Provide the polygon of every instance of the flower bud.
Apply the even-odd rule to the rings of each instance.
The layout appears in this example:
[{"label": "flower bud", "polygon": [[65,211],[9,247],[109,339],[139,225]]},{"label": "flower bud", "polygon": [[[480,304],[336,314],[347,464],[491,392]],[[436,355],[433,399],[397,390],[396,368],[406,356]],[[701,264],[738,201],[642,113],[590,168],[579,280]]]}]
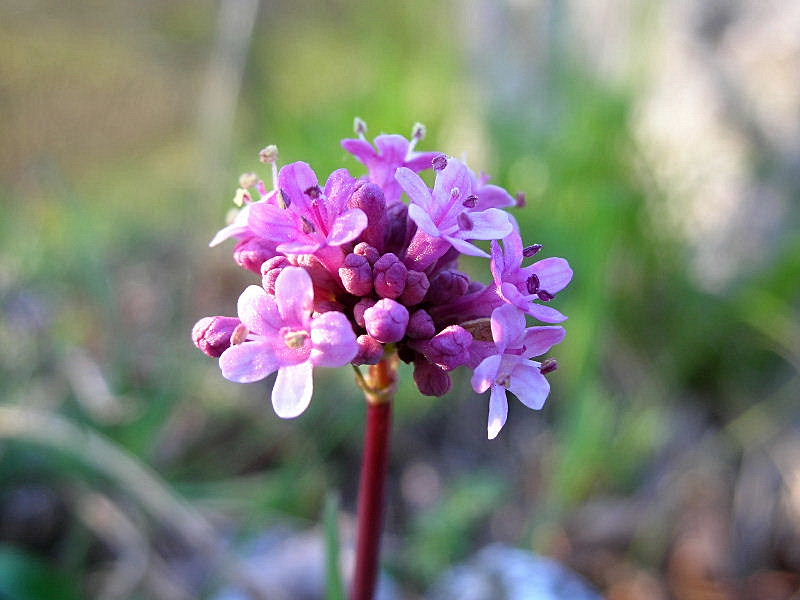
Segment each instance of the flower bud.
[{"label": "flower bud", "polygon": [[377,294],[385,298],[389,298],[394,299],[399,297],[403,292],[405,288],[408,270],[395,254],[391,253],[386,253],[373,265],[374,283],[374,287]]},{"label": "flower bud", "polygon": [[424,354],[429,360],[447,371],[452,370],[469,362],[470,355],[469,349],[474,337],[465,328],[452,324],[433,337],[424,347]]},{"label": "flower bud", "polygon": [[344,260],[343,266],[339,268],[338,272],[343,286],[347,292],[357,296],[365,296],[371,293],[373,288],[372,269],[366,257],[353,253],[347,255]]},{"label": "flower bud", "polygon": [[423,395],[432,396],[443,396],[452,388],[452,380],[449,374],[427,360],[422,359],[415,361],[413,376],[419,390]]},{"label": "flower bud", "polygon": [[434,321],[427,311],[421,309],[416,311],[410,316],[407,331],[408,337],[414,339],[430,339],[435,335],[436,331]]},{"label": "flower bud", "polygon": [[365,257],[372,266],[380,257],[380,253],[376,249],[365,242],[360,242],[353,248],[353,253],[360,255]]},{"label": "flower bud", "polygon": [[383,345],[370,335],[359,335],[356,340],[358,347],[358,351],[355,357],[352,361],[353,364],[360,365],[364,364],[371,365],[377,364],[382,358],[384,351]]},{"label": "flower bud", "polygon": [[283,256],[276,256],[264,262],[261,267],[262,279],[262,286],[267,292],[274,295],[275,293],[275,282],[282,269],[290,264],[287,258]]},{"label": "flower bud", "polygon": [[470,280],[465,274],[455,271],[443,271],[436,275],[430,283],[430,288],[426,300],[434,304],[443,304],[454,300],[466,294],[469,287]]},{"label": "flower bud", "polygon": [[365,327],[364,315],[365,311],[375,305],[377,301],[371,298],[363,298],[354,305],[353,310],[354,319],[359,326]]},{"label": "flower bud", "polygon": [[367,217],[368,224],[360,236],[362,240],[380,251],[384,248],[385,240],[388,231],[387,220],[386,203],[383,191],[377,184],[367,183],[357,189],[348,200],[348,207],[361,209]]},{"label": "flower bud", "polygon": [[274,244],[254,237],[239,242],[235,248],[233,253],[233,257],[236,263],[245,268],[258,274],[261,274],[261,267],[264,262],[276,255]]},{"label": "flower bud", "polygon": [[216,358],[220,356],[231,344],[231,337],[234,331],[241,323],[240,319],[232,317],[215,316],[201,319],[194,326],[192,330],[192,339],[195,345],[203,352],[209,356]]},{"label": "flower bud", "polygon": [[409,319],[408,309],[394,300],[385,298],[380,300],[373,306],[367,309],[364,313],[365,328],[370,335],[382,343],[390,343],[399,341],[404,337]]},{"label": "flower bud", "polygon": [[430,285],[427,276],[424,272],[409,270],[408,273],[404,290],[400,297],[400,301],[407,306],[412,306],[420,303],[425,297],[428,291]]},{"label": "flower bud", "polygon": [[399,254],[405,247],[408,239],[409,231],[409,223],[407,207],[403,202],[396,202],[387,207],[386,211],[388,226],[388,230],[385,243],[385,250],[394,252]]}]

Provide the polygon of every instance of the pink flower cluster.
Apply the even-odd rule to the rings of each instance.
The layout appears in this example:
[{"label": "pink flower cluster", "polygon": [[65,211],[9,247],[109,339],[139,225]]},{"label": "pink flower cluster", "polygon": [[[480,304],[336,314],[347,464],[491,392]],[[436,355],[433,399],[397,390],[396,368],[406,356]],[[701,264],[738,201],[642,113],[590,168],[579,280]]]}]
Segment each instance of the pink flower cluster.
[{"label": "pink flower cluster", "polygon": [[[523,262],[541,251],[541,245],[524,246],[516,219],[505,210],[519,204],[507,191],[488,182],[488,176],[476,174],[462,161],[438,152],[419,152],[414,148],[424,136],[424,127],[416,126],[410,140],[398,135],[379,135],[371,145],[365,138],[366,126],[357,120],[358,139],[345,139],[341,145],[368,168],[367,176],[356,178],[345,169],[336,170],[322,186],[312,168],[302,161],[277,168],[277,150],[270,146],[261,152],[261,161],[273,165],[271,187],[254,174],[242,175],[235,200],[241,208],[233,221],[213,238],[212,247],[231,237],[238,241],[233,256],[238,264],[262,276],[262,285],[245,288],[238,301],[238,317],[210,317],[200,320],[191,332],[195,345],[211,357],[218,357],[223,376],[234,382],[256,382],[278,371],[271,399],[277,415],[289,419],[303,412],[312,398],[312,368],[377,364],[388,352],[396,352],[401,360],[413,365],[415,382],[423,395],[442,396],[452,388],[451,371],[462,366],[473,369],[472,386],[479,394],[490,390],[488,436],[494,439],[506,421],[508,390],[529,408],[540,409],[550,391],[546,374],[557,367],[555,360],[533,361],[565,338],[563,326],[527,326],[526,315],[544,323],[560,323],[567,318],[549,304],[572,279],[572,271],[564,258],[549,258],[524,266]],[[461,254],[489,258],[492,281],[486,285],[457,270]],[[430,169],[435,172],[432,188],[417,174]],[[489,240],[491,255],[472,242]]]}]

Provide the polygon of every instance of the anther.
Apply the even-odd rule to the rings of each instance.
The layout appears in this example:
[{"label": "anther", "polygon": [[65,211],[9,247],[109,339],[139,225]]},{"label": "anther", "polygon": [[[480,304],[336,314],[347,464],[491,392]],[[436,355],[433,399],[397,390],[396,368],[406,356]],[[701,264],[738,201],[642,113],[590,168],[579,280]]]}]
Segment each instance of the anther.
[{"label": "anther", "polygon": [[247,190],[240,187],[237,190],[235,195],[233,199],[234,204],[239,207],[243,206],[245,202],[249,202],[251,200],[251,196]]},{"label": "anther", "polygon": [[542,250],[543,246],[542,244],[534,244],[524,248],[522,252],[523,257],[529,258],[534,256]]},{"label": "anther", "polygon": [[316,229],[313,223],[306,217],[302,215],[301,219],[303,224],[302,228],[304,233],[308,234],[315,233]]},{"label": "anther", "polygon": [[558,369],[559,365],[557,360],[554,358],[549,358],[544,360],[541,364],[540,368],[540,372],[544,375],[552,372]]},{"label": "anther", "polygon": [[423,140],[426,136],[427,130],[424,124],[418,122],[413,125],[412,131],[412,138],[419,141]]},{"label": "anther", "polygon": [[525,193],[523,192],[519,192],[516,196],[516,207],[521,208],[525,207],[527,204],[527,197]]},{"label": "anther", "polygon": [[259,180],[258,175],[254,173],[250,172],[241,174],[239,178],[239,184],[241,188],[248,189],[256,186]]},{"label": "anther", "polygon": [[280,207],[283,209],[287,209],[291,204],[291,200],[285,190],[281,189],[280,188],[278,198]]},{"label": "anther", "polygon": [[311,198],[315,200],[319,198],[322,192],[319,186],[312,186],[305,190],[305,194]]},{"label": "anther", "polygon": [[539,292],[540,280],[536,274],[532,274],[526,281],[528,293],[531,294],[536,294]]},{"label": "anther", "polygon": [[550,293],[545,290],[539,290],[537,293],[538,298],[544,302],[548,302],[555,298],[555,295],[554,295]]},{"label": "anther", "polygon": [[259,152],[259,159],[262,163],[267,164],[273,164],[277,162],[279,158],[279,154],[278,149],[276,145],[268,145]]},{"label": "anther", "polygon": [[432,168],[437,171],[440,171],[445,169],[447,165],[447,159],[446,155],[442,154],[437,154],[432,160]]},{"label": "anther", "polygon": [[368,129],[365,121],[359,117],[355,117],[354,122],[354,131],[358,136],[362,137],[366,134]]},{"label": "anther", "polygon": [[477,205],[478,201],[478,197],[475,195],[470,195],[464,200],[462,204],[464,206],[468,208],[473,208]]}]

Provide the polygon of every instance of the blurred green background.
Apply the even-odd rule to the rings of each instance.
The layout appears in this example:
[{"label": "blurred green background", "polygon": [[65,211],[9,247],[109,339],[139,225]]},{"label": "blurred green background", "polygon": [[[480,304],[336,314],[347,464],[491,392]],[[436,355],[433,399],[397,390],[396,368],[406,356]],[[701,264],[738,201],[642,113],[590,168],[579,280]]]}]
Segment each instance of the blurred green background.
[{"label": "blurred green background", "polygon": [[[448,397],[434,400],[416,395],[407,372],[396,409],[385,564],[400,598],[422,598],[441,574],[492,541],[525,548],[558,559],[583,575],[609,599],[800,598],[800,379],[800,210],[800,6],[792,0],[637,1],[473,0],[383,2],[250,0],[88,1],[6,0],[0,7],[0,395],[0,598],[222,598],[227,588],[266,598],[295,564],[322,556],[320,524],[326,499],[340,493],[344,560],[350,555],[364,407],[349,370],[319,373],[313,406],[298,421],[280,421],[268,405],[269,384],[233,385],[190,343],[189,329],[200,316],[234,313],[236,296],[255,277],[232,263],[229,246],[209,250],[207,242],[224,221],[240,172],[258,169],[257,152],[268,143],[278,144],[283,162],[306,159],[323,175],[342,165],[362,174],[364,169],[338,145],[358,115],[377,133],[409,133],[415,120],[427,124],[429,135],[419,148],[463,155],[511,191],[525,191],[529,205],[516,213],[528,241],[544,243],[544,256],[566,256],[576,273],[573,285],[559,297],[559,308],[570,316],[548,405],[537,414],[512,401],[508,425],[496,441],[485,440],[486,399],[474,395],[463,372]],[[265,564],[290,565],[271,576]]]}]

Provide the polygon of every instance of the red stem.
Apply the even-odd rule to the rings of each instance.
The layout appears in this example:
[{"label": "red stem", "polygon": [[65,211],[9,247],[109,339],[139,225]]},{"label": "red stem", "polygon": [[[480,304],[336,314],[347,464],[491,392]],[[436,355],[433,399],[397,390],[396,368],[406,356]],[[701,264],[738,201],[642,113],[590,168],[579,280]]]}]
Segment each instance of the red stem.
[{"label": "red stem", "polygon": [[362,469],[359,496],[357,553],[351,600],[373,600],[379,571],[380,543],[383,525],[385,498],[385,487],[389,453],[392,402],[390,401],[368,402],[364,457]]}]

